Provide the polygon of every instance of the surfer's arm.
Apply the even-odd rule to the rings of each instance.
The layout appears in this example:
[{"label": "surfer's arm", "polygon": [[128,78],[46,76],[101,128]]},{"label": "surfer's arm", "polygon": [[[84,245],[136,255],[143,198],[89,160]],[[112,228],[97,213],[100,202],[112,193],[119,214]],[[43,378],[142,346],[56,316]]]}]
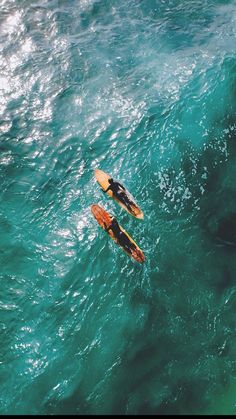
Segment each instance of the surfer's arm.
[{"label": "surfer's arm", "polygon": [[105,227],[105,231],[109,232],[109,230],[113,231],[114,226],[116,228],[117,225],[119,229],[119,225],[117,221],[113,218],[111,223],[110,226],[107,227],[106,223],[105,225],[104,223]]},{"label": "surfer's arm", "polygon": [[119,183],[117,181],[117,185],[123,190],[125,190],[125,187]]},{"label": "surfer's arm", "polygon": [[108,233],[111,228],[111,225],[107,227],[108,226],[104,223],[106,233],[107,231]]},{"label": "surfer's arm", "polygon": [[102,192],[105,193],[110,189],[110,184],[106,190],[103,190],[102,188]]}]

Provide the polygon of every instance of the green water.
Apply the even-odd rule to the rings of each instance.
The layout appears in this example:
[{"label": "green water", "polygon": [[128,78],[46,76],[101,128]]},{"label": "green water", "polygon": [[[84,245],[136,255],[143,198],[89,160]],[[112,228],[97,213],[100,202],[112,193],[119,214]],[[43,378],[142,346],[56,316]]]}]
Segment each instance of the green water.
[{"label": "green water", "polygon": [[[190,0],[145,1],[81,0],[0,0],[0,266],[0,414],[7,414],[203,414],[236,414],[236,287],[235,283],[236,259],[236,1]],[[99,228],[90,211],[91,203],[98,203],[117,217],[118,221],[132,236],[147,256],[144,266],[132,260]],[[102,194],[92,172],[98,166],[126,185],[144,211],[144,221],[136,220]]]}]

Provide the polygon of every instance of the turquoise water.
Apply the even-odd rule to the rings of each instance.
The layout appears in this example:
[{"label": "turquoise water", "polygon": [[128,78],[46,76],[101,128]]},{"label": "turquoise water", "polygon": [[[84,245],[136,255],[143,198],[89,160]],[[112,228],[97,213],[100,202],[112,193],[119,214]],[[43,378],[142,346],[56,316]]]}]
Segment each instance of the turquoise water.
[{"label": "turquoise water", "polygon": [[[0,0],[0,180],[0,410],[1,414],[53,414],[60,413],[109,414],[156,414],[236,413],[236,286],[235,282],[236,260],[236,7],[235,1],[191,0],[142,1],[84,0]],[[91,203],[98,203],[115,215],[122,226],[129,232],[145,253],[147,262],[141,265],[130,259],[98,226],[90,211]],[[145,213],[144,221],[136,220],[103,195],[93,177],[93,170],[97,167],[109,172],[130,190]]]}]

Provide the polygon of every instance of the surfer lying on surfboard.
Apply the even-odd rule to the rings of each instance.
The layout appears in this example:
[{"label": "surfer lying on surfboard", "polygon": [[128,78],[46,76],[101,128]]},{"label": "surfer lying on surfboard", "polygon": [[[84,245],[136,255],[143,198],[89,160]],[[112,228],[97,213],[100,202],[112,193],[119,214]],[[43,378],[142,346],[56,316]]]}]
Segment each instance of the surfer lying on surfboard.
[{"label": "surfer lying on surfboard", "polygon": [[125,205],[126,205],[128,209],[132,212],[132,204],[134,204],[130,200],[125,191],[126,190],[123,185],[122,185],[118,182],[113,180],[113,178],[109,178],[111,179],[108,179],[109,185],[107,189],[102,191],[105,193],[109,190],[110,190],[114,193],[112,194]]},{"label": "surfer lying on surfboard", "polygon": [[132,254],[132,251],[136,249],[136,247],[134,243],[132,243],[128,236],[121,230],[119,225],[116,219],[114,217],[109,227],[106,226],[105,230],[108,232],[110,230],[112,231],[119,245],[125,249],[129,254]]}]

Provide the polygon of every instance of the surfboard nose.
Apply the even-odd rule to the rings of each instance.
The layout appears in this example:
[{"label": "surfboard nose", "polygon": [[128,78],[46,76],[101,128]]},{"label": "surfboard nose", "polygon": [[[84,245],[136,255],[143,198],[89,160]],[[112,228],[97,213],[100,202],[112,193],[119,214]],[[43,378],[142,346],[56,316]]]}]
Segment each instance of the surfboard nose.
[{"label": "surfboard nose", "polygon": [[142,219],[144,218],[144,214],[142,213],[135,216],[137,217],[135,218]]}]

